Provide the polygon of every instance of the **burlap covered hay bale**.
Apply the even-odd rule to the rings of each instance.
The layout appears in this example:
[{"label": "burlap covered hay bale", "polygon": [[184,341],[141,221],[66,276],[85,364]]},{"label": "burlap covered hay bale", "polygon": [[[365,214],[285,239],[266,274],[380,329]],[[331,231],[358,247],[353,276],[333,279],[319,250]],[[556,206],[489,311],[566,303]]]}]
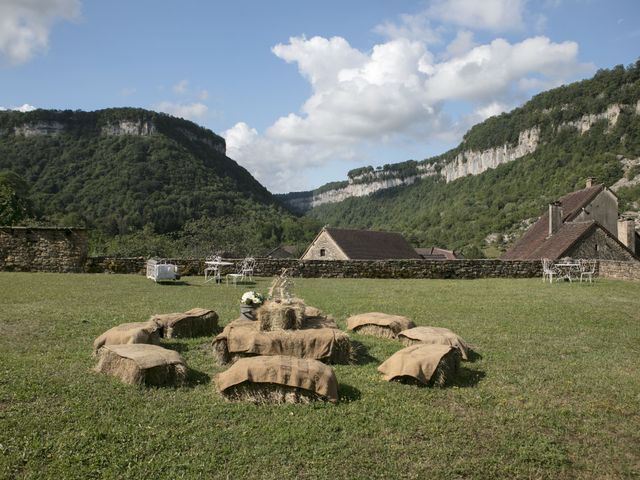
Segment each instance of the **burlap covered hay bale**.
[{"label": "burlap covered hay bale", "polygon": [[266,301],[263,305],[259,307],[256,313],[259,326],[262,331],[288,330],[301,328],[302,323],[304,316],[304,303],[295,301],[290,303],[284,302]]},{"label": "burlap covered hay bale", "polygon": [[377,312],[370,312],[352,316],[347,319],[347,328],[360,334],[369,335],[385,338],[396,338],[397,334],[404,330],[415,327],[415,323],[406,317],[397,315],[393,315]]},{"label": "burlap covered hay bale", "polygon": [[432,344],[449,345],[457,348],[460,352],[463,360],[468,360],[472,350],[468,344],[459,336],[450,330],[442,327],[429,327],[421,326],[402,331],[398,334],[398,338],[405,346],[409,346],[420,343],[425,344]]},{"label": "burlap covered hay bale", "polygon": [[328,328],[315,328],[296,330],[260,331],[257,327],[257,322],[236,320],[225,327],[222,333],[215,338],[212,344],[214,357],[219,365],[223,365],[234,362],[241,358],[259,355],[285,355],[307,359],[312,359],[334,364],[344,364],[353,363],[354,353],[351,342],[347,334],[338,329]]},{"label": "burlap covered hay bale", "polygon": [[425,385],[443,387],[451,384],[459,371],[460,361],[460,352],[455,348],[447,345],[425,344],[417,344],[398,351],[377,368],[382,373],[385,380],[390,381],[395,379],[404,380],[411,379]]},{"label": "burlap covered hay bale", "polygon": [[154,321],[148,321],[146,322],[138,322],[121,324],[108,330],[95,339],[93,346],[94,350],[94,355],[103,345],[136,344],[160,344],[160,339],[162,326],[158,323]]},{"label": "burlap covered hay bale", "polygon": [[307,403],[314,400],[325,400],[336,404],[338,400],[338,383],[332,368],[316,360],[301,359],[289,356],[275,355],[277,356],[258,356],[239,360],[227,370],[217,375],[215,379],[216,388],[226,400],[246,401],[257,403]]},{"label": "burlap covered hay bale", "polygon": [[214,335],[218,330],[218,316],[216,312],[212,310],[200,308],[194,308],[186,312],[154,315],[151,319],[159,323],[163,326],[163,334],[164,338],[189,338],[193,337]]},{"label": "burlap covered hay bale", "polygon": [[140,344],[130,344],[126,345],[105,345],[97,353],[98,363],[94,370],[98,372],[107,374],[117,377],[123,382],[128,384],[154,386],[180,386],[184,384],[186,377],[186,366],[183,359],[177,352],[154,345]]}]

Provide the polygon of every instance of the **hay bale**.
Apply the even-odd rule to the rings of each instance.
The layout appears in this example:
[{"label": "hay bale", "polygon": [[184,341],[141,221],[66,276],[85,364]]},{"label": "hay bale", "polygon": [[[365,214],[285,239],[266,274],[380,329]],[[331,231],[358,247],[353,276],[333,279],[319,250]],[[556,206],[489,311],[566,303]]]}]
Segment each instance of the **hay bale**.
[{"label": "hay bale", "polygon": [[164,338],[188,338],[214,335],[218,330],[218,316],[216,312],[212,310],[200,308],[194,308],[186,312],[154,315],[150,320],[155,321],[163,326],[163,334]]},{"label": "hay bale", "polygon": [[458,349],[447,345],[427,344],[417,344],[398,351],[377,368],[383,374],[383,378],[388,381],[395,380],[405,381],[409,379],[424,385],[442,387],[450,385],[459,371],[460,361],[460,353]]},{"label": "hay bale", "polygon": [[442,327],[416,327],[400,332],[397,337],[403,345],[408,346],[421,343],[426,344],[436,344],[453,346],[459,350],[463,360],[468,360],[473,351],[469,345],[459,336],[450,330]]},{"label": "hay bale", "polygon": [[149,321],[145,322],[138,322],[121,324],[108,330],[94,340],[93,344],[94,356],[99,349],[105,345],[134,344],[152,344],[156,345],[160,343],[160,339],[162,327],[160,324],[154,321]]},{"label": "hay bale", "polygon": [[347,319],[347,328],[360,334],[369,335],[385,338],[396,338],[399,333],[404,330],[415,327],[415,323],[406,317],[397,315],[393,315],[377,312],[370,312],[352,316]]},{"label": "hay bale", "polygon": [[105,345],[97,352],[98,360],[95,371],[114,376],[126,384],[155,386],[181,386],[185,383],[186,375],[186,366],[183,359],[177,352],[154,345],[140,344],[130,344],[126,345]]},{"label": "hay bale", "polygon": [[337,379],[332,369],[319,361],[295,358],[288,356],[276,355],[278,356],[260,356],[241,359],[226,371],[217,375],[215,379],[216,388],[226,400],[247,401],[258,403],[306,403],[317,400],[322,400],[337,403],[338,399]]},{"label": "hay bale", "polygon": [[219,365],[233,363],[239,359],[259,355],[284,355],[307,359],[312,359],[334,364],[347,364],[352,363],[355,355],[351,342],[347,334],[338,329],[328,328],[315,328],[296,330],[260,331],[257,327],[257,322],[236,320],[228,325],[212,342],[213,356]]},{"label": "hay bale", "polygon": [[301,328],[304,316],[304,303],[300,302],[293,302],[289,303],[283,302],[267,301],[257,309],[257,320],[261,331],[290,330]]}]

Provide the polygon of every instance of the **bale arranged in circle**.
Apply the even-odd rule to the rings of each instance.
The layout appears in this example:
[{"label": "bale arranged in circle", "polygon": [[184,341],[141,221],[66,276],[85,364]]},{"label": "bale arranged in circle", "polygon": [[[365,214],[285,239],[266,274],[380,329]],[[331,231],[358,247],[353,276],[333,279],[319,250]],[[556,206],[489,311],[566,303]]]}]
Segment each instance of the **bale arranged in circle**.
[{"label": "bale arranged in circle", "polygon": [[260,326],[260,330],[265,331],[288,330],[301,328],[304,317],[305,305],[301,300],[295,301],[287,302],[266,301],[263,305],[259,307],[256,313],[258,323]]},{"label": "bale arranged in circle", "polygon": [[347,319],[347,328],[362,335],[370,335],[383,338],[396,338],[397,334],[404,330],[415,327],[415,323],[406,317],[397,315],[393,315],[377,312],[370,312],[352,316]]},{"label": "bale arranged in circle", "polygon": [[382,373],[385,380],[390,381],[394,379],[401,380],[411,379],[425,385],[443,387],[451,384],[458,372],[460,364],[460,352],[455,348],[447,345],[427,344],[417,344],[398,351],[377,368]]},{"label": "bale arranged in circle", "polygon": [[148,321],[146,322],[138,322],[121,324],[108,330],[95,339],[93,346],[95,354],[99,349],[105,345],[134,344],[159,344],[160,340],[162,326],[158,323],[154,321]]},{"label": "bale arranged in circle", "polygon": [[151,320],[155,321],[162,325],[164,338],[185,338],[214,335],[218,330],[218,316],[216,312],[212,310],[200,308],[194,308],[186,312],[154,315]]},{"label": "bale arranged in circle", "polygon": [[246,401],[256,403],[306,403],[316,400],[322,400],[337,403],[338,399],[338,383],[332,368],[316,360],[302,359],[289,356],[275,355],[277,356],[260,356],[240,359],[226,371],[216,375],[215,383],[218,390],[225,399],[233,401]]},{"label": "bale arranged in circle", "polygon": [[351,343],[347,334],[338,329],[332,328],[313,328],[296,330],[260,331],[256,322],[238,319],[227,325],[223,331],[213,341],[213,354],[218,364],[222,365],[234,362],[241,358],[259,355],[287,355],[305,359],[311,359],[336,364],[346,364],[351,363],[354,355]]},{"label": "bale arranged in circle", "polygon": [[138,344],[129,344],[127,345],[104,345],[97,353],[98,363],[94,370],[98,372],[107,374],[117,377],[123,382],[128,384],[154,386],[180,386],[184,384],[186,377],[186,365],[181,356],[176,352],[156,345]]},{"label": "bale arranged in circle", "polygon": [[398,334],[398,338],[405,346],[409,346],[420,343],[425,344],[434,344],[449,345],[457,348],[460,352],[463,360],[468,360],[472,350],[466,342],[459,336],[447,328],[437,327],[429,327],[421,326],[402,331]]}]

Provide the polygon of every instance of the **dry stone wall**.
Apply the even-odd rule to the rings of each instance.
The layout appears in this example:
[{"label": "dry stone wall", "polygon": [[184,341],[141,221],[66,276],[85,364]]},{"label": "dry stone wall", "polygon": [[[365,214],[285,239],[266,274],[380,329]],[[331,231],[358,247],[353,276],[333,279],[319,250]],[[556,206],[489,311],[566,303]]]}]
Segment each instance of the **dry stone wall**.
[{"label": "dry stone wall", "polygon": [[623,280],[627,280],[640,281],[640,262],[636,261],[623,261],[601,260],[599,263],[599,268],[598,273],[601,278],[605,278]]},{"label": "dry stone wall", "polygon": [[85,229],[62,228],[36,228],[14,227],[0,227],[0,270],[7,271],[83,272],[87,256],[87,233]]}]

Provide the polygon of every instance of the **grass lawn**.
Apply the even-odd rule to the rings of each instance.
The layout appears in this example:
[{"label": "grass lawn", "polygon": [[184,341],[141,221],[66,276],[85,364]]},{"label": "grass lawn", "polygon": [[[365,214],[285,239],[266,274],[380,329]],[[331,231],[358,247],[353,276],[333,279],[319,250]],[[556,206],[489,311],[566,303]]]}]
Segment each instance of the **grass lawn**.
[{"label": "grass lawn", "polygon": [[[150,389],[123,385],[113,378],[93,373],[92,340],[118,323],[146,320],[151,314],[186,310],[196,306],[216,309],[223,324],[237,317],[239,298],[247,287],[202,285],[203,278],[189,277],[183,285],[157,285],[141,276],[107,275],[0,273],[0,478],[269,478],[349,479],[358,478],[639,478],[640,466],[640,284],[601,280],[593,285],[543,284],[539,279],[454,281],[432,280],[296,279],[296,294],[335,317],[343,329],[348,315],[376,310],[409,316],[419,325],[447,326],[476,346],[482,358],[464,366],[456,387],[431,389],[382,381],[376,367],[401,346],[395,341],[350,335],[363,345],[358,365],[334,366],[340,385],[340,404],[261,406],[225,403],[214,390],[213,378],[220,370],[210,356],[210,338],[167,341],[165,345],[181,352],[191,369],[189,387],[178,389]],[[266,293],[271,279],[259,279],[252,288]]]}]

